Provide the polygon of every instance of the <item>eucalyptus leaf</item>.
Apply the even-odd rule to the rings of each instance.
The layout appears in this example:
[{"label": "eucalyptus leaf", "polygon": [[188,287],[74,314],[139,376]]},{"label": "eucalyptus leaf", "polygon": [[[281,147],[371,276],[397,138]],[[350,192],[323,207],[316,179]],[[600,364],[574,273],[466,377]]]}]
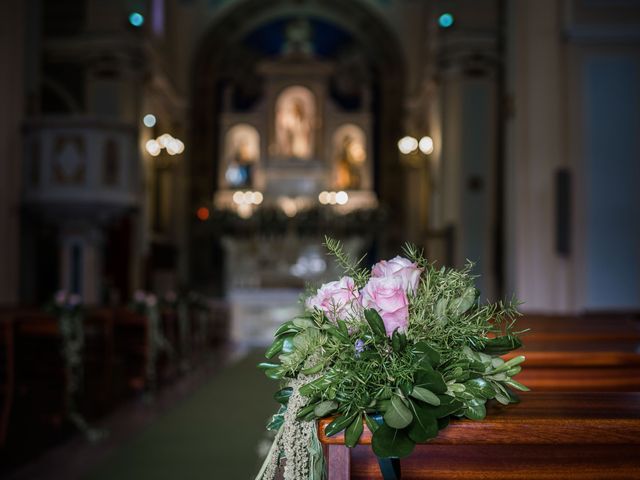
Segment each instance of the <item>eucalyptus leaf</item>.
[{"label": "eucalyptus leaf", "polygon": [[413,416],[403,399],[396,395],[391,398],[389,406],[384,415],[384,420],[387,425],[392,428],[399,429],[405,428],[411,423]]},{"label": "eucalyptus leaf", "polygon": [[418,386],[414,386],[412,391],[410,395],[415,398],[431,405],[436,406],[440,406],[440,400],[438,396],[429,390],[425,388]]},{"label": "eucalyptus leaf", "polygon": [[346,429],[345,434],[345,445],[350,448],[352,448],[357,444],[359,439],[363,432],[363,417],[359,413],[353,421]]},{"label": "eucalyptus leaf", "polygon": [[413,451],[415,444],[409,437],[406,431],[395,429],[383,423],[372,436],[372,448],[375,454],[381,458],[399,458],[408,456]]}]

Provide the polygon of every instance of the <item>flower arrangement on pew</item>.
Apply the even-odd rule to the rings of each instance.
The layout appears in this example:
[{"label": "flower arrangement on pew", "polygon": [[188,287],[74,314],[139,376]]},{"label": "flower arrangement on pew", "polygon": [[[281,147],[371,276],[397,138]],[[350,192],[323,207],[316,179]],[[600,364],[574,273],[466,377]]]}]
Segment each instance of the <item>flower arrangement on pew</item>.
[{"label": "flower arrangement on pew", "polygon": [[173,355],[173,349],[170,343],[164,334],[162,322],[162,316],[160,312],[158,299],[155,294],[141,290],[136,290],[131,301],[130,308],[138,313],[147,317],[149,332],[149,352],[146,358],[145,372],[147,389],[150,393],[154,392],[157,386],[157,378],[156,363],[158,356],[161,351],[165,351],[171,358]]},{"label": "flower arrangement on pew", "polygon": [[356,446],[366,424],[371,431],[373,452],[380,458],[399,458],[409,455],[416,444],[430,441],[454,418],[483,419],[486,414],[485,403],[493,399],[505,405],[519,401],[514,391],[528,389],[512,378],[521,370],[522,355],[505,362],[500,356],[520,347],[521,343],[514,328],[518,314],[516,301],[481,304],[469,263],[463,270],[437,268],[428,262],[416,248],[410,245],[405,246],[405,256],[379,262],[369,271],[350,259],[342,250],[340,242],[327,238],[326,246],[344,269],[344,277],[326,284],[306,297],[304,314],[282,325],[275,334],[275,340],[266,353],[266,358],[280,360],[260,364],[268,377],[283,382],[275,397],[281,406],[266,428],[277,432],[272,447],[256,479],[272,479],[276,475],[281,458],[285,458],[284,479],[323,479],[322,451],[318,443],[315,419],[333,417],[325,432],[329,436],[344,431],[346,446]]},{"label": "flower arrangement on pew", "polygon": [[71,423],[83,433],[89,441],[94,442],[100,440],[106,435],[106,431],[91,427],[79,410],[78,405],[84,382],[84,350],[85,342],[84,319],[84,311],[82,299],[80,295],[63,290],[59,290],[54,295],[52,301],[44,308],[57,318],[62,345],[61,352],[65,364],[66,376],[66,385],[65,390],[67,415]]}]

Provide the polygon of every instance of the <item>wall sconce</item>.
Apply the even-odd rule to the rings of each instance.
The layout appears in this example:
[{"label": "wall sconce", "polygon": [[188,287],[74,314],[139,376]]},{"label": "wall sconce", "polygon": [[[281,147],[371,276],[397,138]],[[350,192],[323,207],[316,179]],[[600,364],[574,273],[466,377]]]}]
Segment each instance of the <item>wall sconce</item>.
[{"label": "wall sconce", "polygon": [[431,154],[434,150],[434,143],[432,138],[428,136],[422,136],[419,140],[414,137],[410,136],[405,136],[399,140],[397,145],[400,152],[405,155],[408,155],[416,153],[419,151],[426,155]]}]

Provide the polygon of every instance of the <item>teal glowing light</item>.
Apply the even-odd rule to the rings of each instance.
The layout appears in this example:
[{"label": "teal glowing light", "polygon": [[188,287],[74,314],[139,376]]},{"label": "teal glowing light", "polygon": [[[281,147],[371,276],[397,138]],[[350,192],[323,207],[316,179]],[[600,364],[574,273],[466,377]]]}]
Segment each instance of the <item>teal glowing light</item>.
[{"label": "teal glowing light", "polygon": [[129,23],[135,27],[140,27],[144,24],[144,19],[143,15],[137,12],[134,12],[129,15]]},{"label": "teal glowing light", "polygon": [[452,14],[448,13],[444,13],[439,17],[438,22],[441,28],[447,28],[451,27],[454,23],[454,18]]}]

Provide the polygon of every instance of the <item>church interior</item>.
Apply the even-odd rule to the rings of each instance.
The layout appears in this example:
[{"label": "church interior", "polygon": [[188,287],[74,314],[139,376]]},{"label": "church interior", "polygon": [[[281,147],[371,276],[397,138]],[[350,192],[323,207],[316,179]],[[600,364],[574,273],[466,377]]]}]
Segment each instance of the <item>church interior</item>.
[{"label": "church interior", "polygon": [[[256,368],[279,325],[301,312],[301,294],[340,275],[324,246],[326,236],[340,240],[348,254],[370,265],[399,253],[405,241],[416,245],[434,265],[460,268],[471,260],[481,301],[518,298],[526,367],[518,378],[533,391],[523,396],[521,416],[507,417],[494,441],[433,445],[433,454],[408,458],[401,478],[639,478],[640,389],[640,0],[7,0],[0,3],[0,441],[0,477],[10,479],[253,479],[270,445],[264,425],[276,406],[268,379]],[[508,441],[509,422],[574,426],[574,441],[563,441],[560,434]],[[344,477],[330,469],[328,478],[383,478],[357,447]],[[486,465],[486,456],[501,457],[500,464]]]}]

